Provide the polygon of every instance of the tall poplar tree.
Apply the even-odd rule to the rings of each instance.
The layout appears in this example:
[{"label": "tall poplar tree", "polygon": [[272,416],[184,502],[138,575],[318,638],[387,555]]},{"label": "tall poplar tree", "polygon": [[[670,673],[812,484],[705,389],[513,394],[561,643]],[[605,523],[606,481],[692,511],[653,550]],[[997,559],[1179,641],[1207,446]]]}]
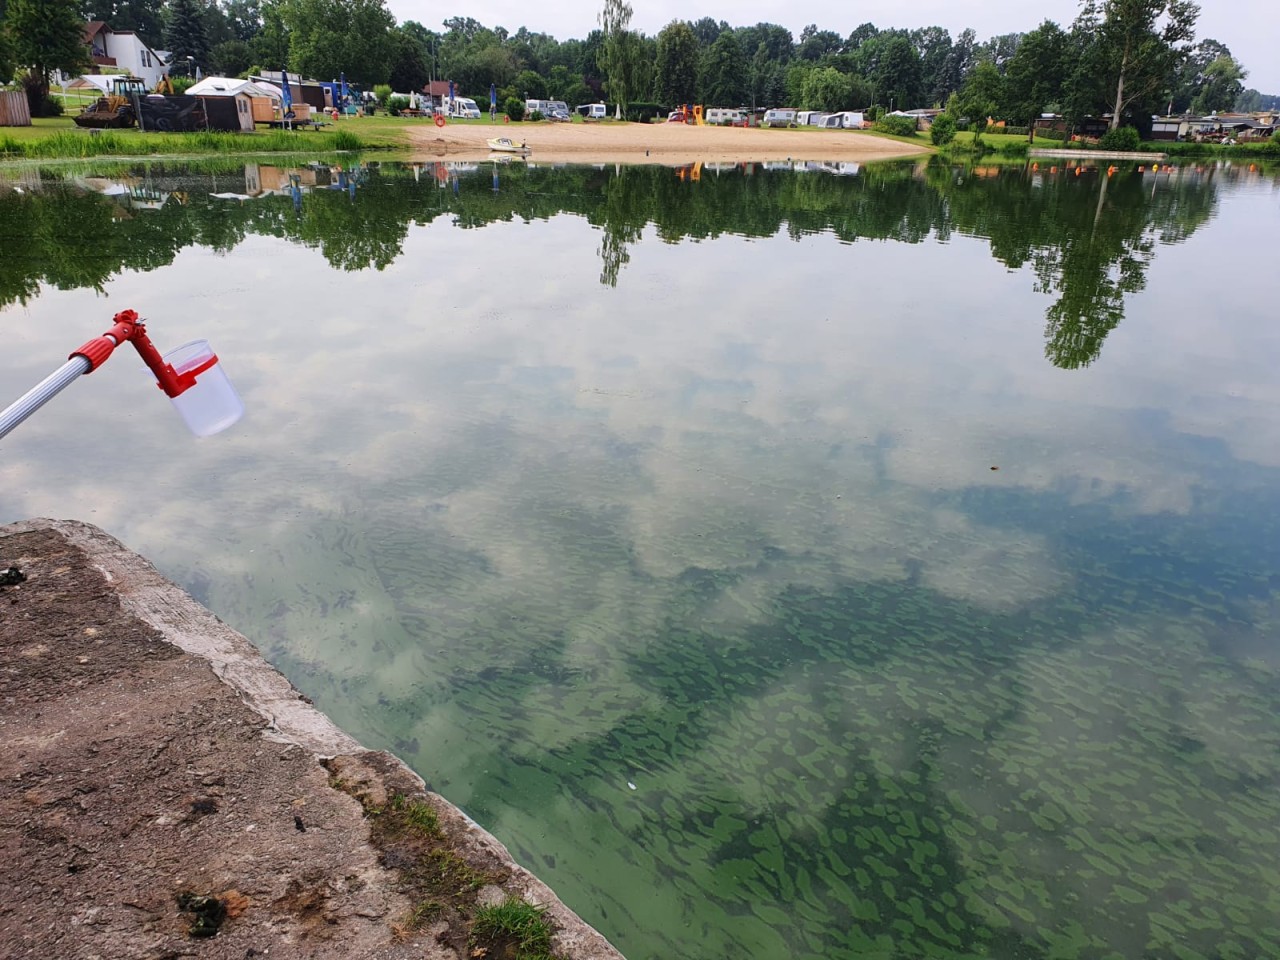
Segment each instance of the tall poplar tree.
[{"label": "tall poplar tree", "polygon": [[1113,94],[1107,95],[1112,114],[1110,128],[1116,130],[1128,108],[1164,95],[1174,82],[1176,72],[1193,39],[1200,8],[1189,0],[1089,0],[1085,5],[1085,14],[1096,9],[1102,20],[1098,38],[1106,71],[1104,78]]},{"label": "tall poplar tree", "polygon": [[598,17],[603,34],[603,43],[598,59],[605,72],[608,92],[617,105],[616,116],[621,120],[629,99],[628,76],[633,72],[629,60],[635,45],[628,42],[627,34],[634,8],[624,0],[604,0],[604,5]]}]

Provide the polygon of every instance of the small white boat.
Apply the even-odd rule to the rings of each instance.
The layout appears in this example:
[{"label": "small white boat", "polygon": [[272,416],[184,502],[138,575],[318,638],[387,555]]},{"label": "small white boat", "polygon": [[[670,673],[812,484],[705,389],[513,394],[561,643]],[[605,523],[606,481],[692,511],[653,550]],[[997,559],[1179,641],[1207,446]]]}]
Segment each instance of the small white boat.
[{"label": "small white boat", "polygon": [[528,147],[522,142],[518,143],[506,137],[488,139],[487,143],[491,151],[509,153],[526,154],[530,152]]}]

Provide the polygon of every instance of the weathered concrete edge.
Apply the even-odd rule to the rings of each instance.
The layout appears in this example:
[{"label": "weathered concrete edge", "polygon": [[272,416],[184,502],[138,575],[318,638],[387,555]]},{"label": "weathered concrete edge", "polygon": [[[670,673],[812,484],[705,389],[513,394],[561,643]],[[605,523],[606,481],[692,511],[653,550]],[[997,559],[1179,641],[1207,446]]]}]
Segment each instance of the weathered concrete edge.
[{"label": "weathered concrete edge", "polygon": [[[0,526],[0,538],[26,532],[55,531],[85,554],[109,582],[125,609],[158,631],[165,639],[187,653],[205,660],[219,679],[236,692],[246,705],[269,722],[268,737],[279,742],[297,744],[318,760],[366,752],[366,748],[308,702],[292,684],[263,658],[255,646],[158,571],[150,562],[96,526],[79,521],[38,518]],[[399,759],[387,754],[396,765],[451,814],[452,827],[465,831],[469,841],[489,851],[511,871],[513,880],[505,886],[517,889],[528,901],[542,905],[560,928],[554,946],[569,960],[625,960],[607,939],[561,902],[552,889],[513,859],[504,844],[446,799],[426,789],[425,782]]]}]

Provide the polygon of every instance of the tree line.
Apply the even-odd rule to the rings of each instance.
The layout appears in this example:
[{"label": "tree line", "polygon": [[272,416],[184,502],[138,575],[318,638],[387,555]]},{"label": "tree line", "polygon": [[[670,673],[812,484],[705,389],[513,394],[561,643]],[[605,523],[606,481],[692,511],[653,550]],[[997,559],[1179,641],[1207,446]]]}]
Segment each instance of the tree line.
[{"label": "tree line", "polygon": [[603,0],[596,27],[582,39],[559,40],[545,33],[486,26],[469,17],[450,17],[435,31],[413,20],[398,24],[383,0],[169,0],[159,5],[143,0],[0,0],[0,80],[24,69],[27,86],[44,87],[53,69],[69,72],[85,67],[81,36],[85,20],[100,20],[117,30],[133,30],[147,43],[207,72],[232,76],[281,68],[321,79],[346,78],[369,87],[386,83],[399,92],[419,91],[432,79],[454,80],[462,92],[483,98],[492,84],[505,97],[559,99],[574,104],[606,99],[625,110],[632,104],[673,105],[691,102],[752,109],[783,105],[819,110],[945,106],[970,117],[989,116],[1023,126],[1044,111],[1076,118],[1107,113],[1142,128],[1153,113],[1280,107],[1280,99],[1243,86],[1248,73],[1223,42],[1193,36],[1199,8],[1189,0],[1083,0],[1077,19],[1065,27],[1048,20],[1029,32],[1002,34],[980,41],[972,28],[953,35],[941,26],[885,30],[864,22],[846,34],[809,24],[797,37],[777,23],[736,26],[709,18],[671,21],[654,36],[629,28],[633,10],[626,0]]}]

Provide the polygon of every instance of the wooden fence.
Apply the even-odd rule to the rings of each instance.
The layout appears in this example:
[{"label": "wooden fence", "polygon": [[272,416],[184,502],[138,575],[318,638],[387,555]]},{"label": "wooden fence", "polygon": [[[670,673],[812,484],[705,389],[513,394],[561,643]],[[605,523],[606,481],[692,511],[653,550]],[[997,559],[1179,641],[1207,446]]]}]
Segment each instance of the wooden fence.
[{"label": "wooden fence", "polygon": [[0,91],[0,127],[11,126],[31,126],[31,121],[26,93],[22,91],[10,92]]}]

